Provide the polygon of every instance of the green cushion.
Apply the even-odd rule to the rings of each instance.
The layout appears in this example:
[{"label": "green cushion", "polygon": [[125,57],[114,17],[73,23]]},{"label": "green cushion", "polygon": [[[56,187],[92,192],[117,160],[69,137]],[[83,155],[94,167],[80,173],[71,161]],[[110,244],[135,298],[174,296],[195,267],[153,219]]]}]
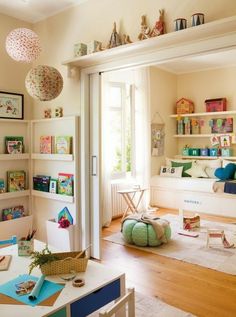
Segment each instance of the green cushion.
[{"label": "green cushion", "polygon": [[179,167],[183,166],[182,177],[191,177],[190,175],[185,172],[187,170],[191,168],[192,166],[192,162],[185,163],[183,162],[179,162],[171,161],[171,166],[174,167]]},{"label": "green cushion", "polygon": [[[144,224],[146,223],[135,221],[137,220],[126,219],[123,223],[122,231],[123,235],[125,241],[130,244],[134,244],[138,246],[158,246],[162,244],[161,240],[157,239],[156,234],[151,224]],[[167,241],[169,241],[171,237],[171,229],[169,225],[165,227],[165,234]]]}]

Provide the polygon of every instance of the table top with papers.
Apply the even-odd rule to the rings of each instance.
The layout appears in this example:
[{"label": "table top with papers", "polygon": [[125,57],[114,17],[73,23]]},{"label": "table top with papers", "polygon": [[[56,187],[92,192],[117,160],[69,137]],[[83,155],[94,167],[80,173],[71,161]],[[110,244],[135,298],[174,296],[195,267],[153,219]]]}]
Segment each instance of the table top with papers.
[{"label": "table top with papers", "polygon": [[[75,302],[89,294],[114,281],[120,278],[121,284],[121,295],[125,290],[125,274],[98,263],[90,260],[89,259],[86,272],[78,272],[76,278],[85,280],[85,286],[78,288],[73,286],[71,281],[65,282],[58,276],[47,276],[46,279],[57,283],[65,283],[65,286],[56,300],[53,306],[41,306],[39,305],[34,307],[22,304],[18,305],[4,304],[0,304],[1,316],[16,317],[34,316],[35,317],[49,316],[54,312],[64,307],[67,307],[67,313],[69,317],[69,304]],[[27,257],[18,256],[17,245],[11,245],[11,246],[0,249],[0,255],[12,255],[12,259],[8,271],[0,271],[0,284],[3,284],[17,277],[22,274],[28,274],[29,268],[29,264],[31,263],[31,259]],[[34,239],[34,250],[42,250],[45,246],[45,244]],[[37,268],[32,271],[32,276],[39,276],[43,273]],[[52,252],[57,252],[59,251],[49,247]]]}]

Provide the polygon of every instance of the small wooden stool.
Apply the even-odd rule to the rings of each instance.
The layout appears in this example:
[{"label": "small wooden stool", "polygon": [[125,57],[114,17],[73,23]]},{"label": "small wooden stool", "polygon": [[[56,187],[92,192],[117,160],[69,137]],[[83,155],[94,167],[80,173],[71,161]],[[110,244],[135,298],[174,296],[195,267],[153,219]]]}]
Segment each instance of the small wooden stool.
[{"label": "small wooden stool", "polygon": [[210,243],[210,239],[218,239],[220,238],[222,242],[223,243],[225,235],[224,232],[224,230],[216,229],[207,229],[207,247],[209,247]]}]

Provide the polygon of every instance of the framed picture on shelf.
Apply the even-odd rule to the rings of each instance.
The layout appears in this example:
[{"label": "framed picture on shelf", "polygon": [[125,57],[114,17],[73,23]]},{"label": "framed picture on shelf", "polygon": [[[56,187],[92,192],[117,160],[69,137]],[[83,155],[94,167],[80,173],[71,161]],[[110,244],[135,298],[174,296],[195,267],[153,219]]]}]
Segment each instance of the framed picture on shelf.
[{"label": "framed picture on shelf", "polygon": [[11,119],[23,119],[24,117],[24,95],[22,94],[6,92],[0,91],[0,118]]},{"label": "framed picture on shelf", "polygon": [[220,143],[221,147],[230,147],[231,142],[230,141],[230,136],[228,135],[223,135],[221,136],[220,137]]}]

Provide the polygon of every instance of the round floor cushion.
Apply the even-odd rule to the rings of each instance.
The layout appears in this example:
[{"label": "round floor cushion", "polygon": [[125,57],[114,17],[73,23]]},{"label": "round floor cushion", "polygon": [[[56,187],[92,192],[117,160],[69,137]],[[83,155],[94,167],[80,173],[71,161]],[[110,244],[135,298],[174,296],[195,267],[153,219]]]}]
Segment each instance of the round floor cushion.
[{"label": "round floor cushion", "polygon": [[156,232],[151,224],[149,224],[139,221],[132,219],[126,219],[123,223],[122,230],[123,236],[125,241],[130,244],[134,244],[138,246],[158,246],[162,244],[163,242],[167,242],[170,240],[171,234],[171,229],[169,223],[166,221],[160,221],[159,223],[163,228],[164,233],[164,237],[163,237],[159,239],[158,240]]}]

